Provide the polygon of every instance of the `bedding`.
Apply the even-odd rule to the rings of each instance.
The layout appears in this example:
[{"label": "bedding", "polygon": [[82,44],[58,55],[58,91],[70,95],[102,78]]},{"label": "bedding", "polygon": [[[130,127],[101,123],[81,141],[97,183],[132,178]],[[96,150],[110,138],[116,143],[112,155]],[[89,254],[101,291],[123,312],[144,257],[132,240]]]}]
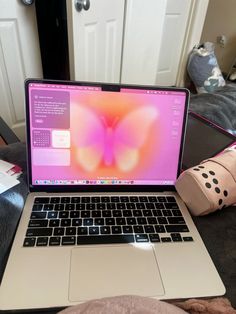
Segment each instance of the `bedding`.
[{"label": "bedding", "polygon": [[214,92],[210,93],[196,94],[191,94],[190,100],[189,109],[190,110],[204,117],[223,128],[236,136],[236,83],[231,83],[219,88]]}]

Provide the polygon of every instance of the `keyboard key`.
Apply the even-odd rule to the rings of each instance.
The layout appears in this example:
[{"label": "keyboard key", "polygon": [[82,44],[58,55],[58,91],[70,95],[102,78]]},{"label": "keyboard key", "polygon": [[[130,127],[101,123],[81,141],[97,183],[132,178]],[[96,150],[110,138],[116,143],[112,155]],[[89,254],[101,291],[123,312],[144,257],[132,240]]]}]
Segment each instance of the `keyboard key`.
[{"label": "keyboard key", "polygon": [[80,197],[71,197],[71,203],[80,203]]},{"label": "keyboard key", "polygon": [[133,233],[133,231],[132,226],[122,226],[122,229],[123,233]]},{"label": "keyboard key", "polygon": [[155,207],[153,203],[145,203],[146,209],[154,209]]},{"label": "keyboard key", "polygon": [[139,202],[139,200],[137,196],[130,196],[130,202],[134,202],[135,203]]},{"label": "keyboard key", "polygon": [[133,229],[135,233],[144,233],[144,229],[143,226],[137,225],[138,226],[133,226]]},{"label": "keyboard key", "polygon": [[154,204],[156,209],[164,209],[165,207],[163,203],[156,203]]},{"label": "keyboard key", "polygon": [[70,218],[79,218],[80,216],[80,212],[78,211],[71,211],[70,214]]},{"label": "keyboard key", "polygon": [[28,228],[26,234],[27,237],[42,236],[51,236],[53,231],[53,228]]},{"label": "keyboard key", "polygon": [[86,206],[86,210],[92,210],[96,209],[96,204],[92,203],[87,203]]},{"label": "keyboard key", "polygon": [[39,212],[33,211],[35,212],[32,212],[30,219],[41,219],[46,218],[47,213],[45,212]]},{"label": "keyboard key", "polygon": [[60,244],[65,245],[75,245],[76,243],[76,237],[74,236],[65,236],[63,237],[62,238],[62,243]]},{"label": "keyboard key", "polygon": [[33,247],[34,246],[36,242],[36,238],[32,237],[28,237],[26,238],[25,239],[23,245],[25,247]]},{"label": "keyboard key", "polygon": [[145,202],[143,203],[148,202],[148,198],[145,196],[139,196],[139,200],[141,203]]},{"label": "keyboard key", "polygon": [[182,238],[180,234],[178,233],[172,233],[171,236],[173,242],[182,242]]},{"label": "keyboard key", "polygon": [[69,227],[65,229],[67,230],[66,231],[65,234],[68,235],[73,236],[71,235],[76,235],[76,228],[74,227]]},{"label": "keyboard key", "polygon": [[82,197],[81,199],[81,203],[90,203],[91,201],[90,197]]},{"label": "keyboard key", "polygon": [[59,218],[65,218],[63,219],[68,218],[69,218],[69,212],[65,211],[61,211],[60,213],[59,211]]},{"label": "keyboard key", "polygon": [[154,233],[155,231],[153,226],[147,225],[143,227],[145,228],[144,229],[146,233]]},{"label": "keyboard key", "polygon": [[108,225],[115,225],[115,218],[106,218],[105,220],[105,224]]},{"label": "keyboard key", "polygon": [[71,219],[62,219],[61,222],[61,227],[64,227],[71,226]]},{"label": "keyboard key", "polygon": [[149,202],[153,203],[157,202],[157,197],[155,196],[149,196],[148,198]]},{"label": "keyboard key", "polygon": [[34,200],[34,204],[44,204],[49,203],[50,199],[49,197],[36,197]]},{"label": "keyboard key", "polygon": [[126,209],[126,204],[124,203],[117,203],[116,206],[117,209]]},{"label": "keyboard key", "polygon": [[130,210],[124,210],[123,212],[123,216],[126,217],[132,217],[132,211]]},{"label": "keyboard key", "polygon": [[163,216],[166,216],[164,217],[168,216],[172,216],[172,214],[171,210],[162,210]]},{"label": "keyboard key", "polygon": [[108,210],[104,210],[103,212],[102,210],[102,217],[106,218],[107,217],[112,217],[112,211]]},{"label": "keyboard key", "polygon": [[65,207],[65,205],[63,204],[55,204],[54,206],[54,210],[57,211],[63,211]]},{"label": "keyboard key", "polygon": [[65,228],[60,227],[58,228],[54,228],[54,233],[52,233],[56,236],[63,236],[65,231]]},{"label": "keyboard key", "polygon": [[58,212],[52,211],[53,212],[48,212],[47,217],[49,219],[54,219],[58,217]]},{"label": "keyboard key", "polygon": [[152,211],[150,210],[143,210],[143,214],[145,217],[150,216],[152,216]]},{"label": "keyboard key", "polygon": [[38,219],[32,219],[34,220],[30,220],[29,223],[28,227],[37,227],[35,228],[40,227],[47,227],[48,223],[48,220]]},{"label": "keyboard key", "polygon": [[61,242],[61,237],[51,237],[49,240],[49,246],[59,246]]},{"label": "keyboard key", "polygon": [[83,218],[87,218],[91,216],[91,215],[90,211],[85,210],[81,212],[81,217]]},{"label": "keyboard key", "polygon": [[145,209],[145,204],[143,203],[136,203],[136,208],[139,209]]},{"label": "keyboard key", "polygon": [[37,239],[36,246],[47,246],[48,244],[48,237],[38,237]]},{"label": "keyboard key", "polygon": [[122,233],[122,229],[121,226],[112,226],[112,233],[114,234],[118,234]]},{"label": "keyboard key", "polygon": [[61,197],[61,203],[64,204],[70,203],[70,197]]},{"label": "keyboard key", "polygon": [[157,233],[165,233],[166,231],[163,225],[156,225],[154,226]]},{"label": "keyboard key", "polygon": [[192,242],[193,240],[193,238],[191,237],[183,237],[183,241],[188,242]]},{"label": "keyboard key", "polygon": [[164,217],[158,217],[157,220],[160,225],[167,224],[168,224],[168,222],[166,218]]},{"label": "keyboard key", "polygon": [[177,203],[164,203],[166,209],[179,209],[179,208]]},{"label": "keyboard key", "polygon": [[37,204],[33,205],[32,211],[41,211],[43,208],[43,204]]},{"label": "keyboard key", "polygon": [[170,225],[171,224],[185,224],[185,221],[183,217],[168,217],[167,219]]},{"label": "keyboard key", "polygon": [[171,196],[167,196],[167,198],[166,196],[167,202],[176,203],[175,197]]},{"label": "keyboard key", "polygon": [[101,234],[110,234],[111,232],[111,230],[109,226],[104,226],[100,228],[100,230]]},{"label": "keyboard key", "polygon": [[136,225],[137,223],[136,219],[133,217],[128,217],[127,220],[127,224],[130,225]]},{"label": "keyboard key", "polygon": [[76,219],[72,219],[72,226],[82,226],[82,219],[78,218]]},{"label": "keyboard key", "polygon": [[158,234],[149,234],[150,241],[153,242],[160,242],[160,238]]},{"label": "keyboard key", "polygon": [[44,211],[52,211],[54,209],[54,205],[52,204],[45,204],[43,208]]},{"label": "keyboard key", "polygon": [[138,217],[137,219],[137,223],[140,225],[144,225],[147,224],[147,221],[145,217]]},{"label": "keyboard key", "polygon": [[101,225],[99,226],[104,225],[104,218],[95,218],[94,221],[95,226],[96,225]]},{"label": "keyboard key", "polygon": [[101,197],[101,202],[106,203],[110,203],[111,201],[110,197],[108,196],[105,196]]},{"label": "keyboard key", "polygon": [[99,234],[99,227],[89,227],[89,234],[91,235],[95,234]]},{"label": "keyboard key", "polygon": [[101,202],[101,198],[98,196],[96,197],[91,197],[92,204],[93,203],[100,203]]},{"label": "keyboard key", "polygon": [[136,242],[142,243],[147,242],[149,242],[149,239],[147,235],[145,234],[136,234],[135,237]]},{"label": "keyboard key", "polygon": [[173,216],[177,216],[178,217],[182,216],[182,215],[181,211],[176,209],[177,210],[172,210],[172,212]]},{"label": "keyboard key", "polygon": [[97,236],[77,236],[77,243],[78,245],[89,244],[105,244],[124,243],[133,243],[134,241],[134,236],[132,235],[99,235]]},{"label": "keyboard key", "polygon": [[157,220],[156,217],[147,217],[148,224],[153,224],[153,225],[157,224]]},{"label": "keyboard key", "polygon": [[51,197],[50,202],[52,204],[60,203],[60,197]]},{"label": "keyboard key", "polygon": [[169,237],[162,237],[161,240],[163,242],[171,242],[171,238]]},{"label": "keyboard key", "polygon": [[83,225],[86,226],[92,226],[93,224],[93,219],[91,218],[87,218],[83,219]]},{"label": "keyboard key", "polygon": [[75,204],[73,204],[69,203],[71,204],[66,204],[65,206],[65,210],[71,211],[75,210]]},{"label": "keyboard key", "polygon": [[142,214],[142,211],[140,210],[133,210],[133,216],[138,217],[144,216]]},{"label": "keyboard key", "polygon": [[77,234],[80,235],[87,235],[88,233],[88,227],[78,227]]},{"label": "keyboard key", "polygon": [[79,203],[80,204],[76,204],[76,210],[84,210],[85,208],[85,204]]},{"label": "keyboard key", "polygon": [[165,227],[167,232],[171,233],[174,232],[174,233],[177,232],[189,232],[189,230],[187,226],[188,225],[166,225]]},{"label": "keyboard key", "polygon": [[163,196],[159,196],[158,198],[157,196],[158,202],[162,203],[166,202],[166,198]]},{"label": "keyboard key", "polygon": [[49,222],[49,226],[52,227],[59,227],[60,223],[60,220],[58,219],[51,219]]},{"label": "keyboard key", "polygon": [[120,210],[115,210],[111,213],[113,213],[113,217],[122,217],[122,211]]}]

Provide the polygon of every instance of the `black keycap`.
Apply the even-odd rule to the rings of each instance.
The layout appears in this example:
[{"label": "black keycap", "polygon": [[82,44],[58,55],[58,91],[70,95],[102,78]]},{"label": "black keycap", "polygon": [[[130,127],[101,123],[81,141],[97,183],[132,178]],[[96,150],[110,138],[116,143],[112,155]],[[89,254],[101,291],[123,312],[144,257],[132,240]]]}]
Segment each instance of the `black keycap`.
[{"label": "black keycap", "polygon": [[65,206],[64,204],[55,204],[54,206],[54,210],[57,211],[63,211]]},{"label": "black keycap", "polygon": [[33,247],[34,246],[36,242],[36,238],[32,237],[28,237],[26,238],[25,239],[23,245],[25,247]]},{"label": "black keycap", "polygon": [[77,232],[78,235],[87,235],[88,233],[88,227],[78,227]]},{"label": "black keycap", "polygon": [[188,242],[192,242],[193,240],[193,238],[191,237],[183,237],[183,241]]},{"label": "black keycap", "polygon": [[166,198],[163,196],[158,196],[157,198],[159,203],[160,201],[161,203],[166,202]]},{"label": "black keycap", "polygon": [[34,204],[44,204],[49,203],[50,199],[49,197],[36,197],[34,200]]},{"label": "black keycap", "polygon": [[71,211],[70,214],[70,218],[79,218],[80,216],[80,212],[78,211]]},{"label": "black keycap", "polygon": [[63,204],[70,203],[71,199],[70,201],[70,197],[61,197],[61,203]]},{"label": "black keycap", "polygon": [[147,217],[148,224],[153,224],[153,225],[157,224],[157,220],[156,217]]},{"label": "black keycap", "polygon": [[58,212],[52,211],[53,212],[48,212],[47,217],[49,219],[54,219],[58,217]]},{"label": "black keycap", "polygon": [[44,211],[52,211],[54,209],[54,205],[52,204],[45,204],[43,208]]},{"label": "black keycap", "polygon": [[145,203],[146,209],[154,209],[155,207],[153,203]]},{"label": "black keycap", "polygon": [[119,225],[126,225],[126,219],[124,218],[116,218],[116,224]]},{"label": "black keycap", "polygon": [[145,204],[143,203],[136,203],[136,208],[139,209],[145,209]]},{"label": "black keycap", "polygon": [[53,232],[54,236],[63,236],[65,231],[65,228],[59,227],[61,228],[54,228],[54,234]]},{"label": "black keycap", "polygon": [[75,245],[76,241],[76,237],[74,236],[65,236],[63,237],[62,238],[62,243],[60,244],[65,245]]},{"label": "black keycap", "polygon": [[106,203],[112,202],[111,201],[109,196],[104,196],[102,197],[101,198],[101,202]]},{"label": "black keycap", "polygon": [[63,212],[59,212],[59,218],[69,218],[69,212],[65,211],[61,211]]},{"label": "black keycap", "polygon": [[114,234],[118,234],[122,233],[122,229],[121,226],[112,226],[112,233]]},{"label": "black keycap", "polygon": [[179,209],[179,208],[177,204],[178,203],[164,203],[166,209]]},{"label": "black keycap", "polygon": [[123,210],[123,216],[126,217],[132,217],[132,211],[130,210]]},{"label": "black keycap", "polygon": [[142,211],[140,210],[133,210],[133,216],[138,217],[142,217],[143,215],[142,216]]},{"label": "black keycap", "polygon": [[51,237],[49,240],[49,246],[59,246],[61,242],[61,237]]},{"label": "black keycap", "polygon": [[127,224],[130,225],[136,225],[137,223],[136,219],[134,217],[131,217],[127,218]]},{"label": "black keycap", "polygon": [[111,230],[109,226],[102,226],[104,227],[100,227],[100,230],[101,234],[110,234],[111,232]]},{"label": "black keycap", "polygon": [[178,233],[172,233],[171,236],[173,242],[182,242],[182,238],[180,234]]},{"label": "black keycap", "polygon": [[166,231],[163,225],[155,225],[155,229],[157,233],[165,233]]},{"label": "black keycap", "polygon": [[147,223],[147,221],[145,217],[138,217],[137,219],[137,223],[140,225],[146,225]]},{"label": "black keycap", "polygon": [[105,244],[110,243],[108,244],[121,243],[133,243],[134,241],[134,236],[132,235],[99,235],[97,236],[77,236],[77,243],[78,245],[89,244]]},{"label": "black keycap", "polygon": [[117,209],[126,209],[126,204],[124,203],[117,203],[116,206]]},{"label": "black keycap", "polygon": [[177,210],[172,210],[172,212],[173,216],[177,216],[178,217],[182,216],[182,215],[181,211],[176,209]]},{"label": "black keycap", "polygon": [[145,217],[150,216],[152,216],[152,211],[150,210],[143,210],[143,214]]},{"label": "black keycap", "polygon": [[114,217],[122,217],[122,211],[120,210],[114,210],[113,212],[112,210],[113,216]]},{"label": "black keycap", "polygon": [[104,225],[104,218],[95,218],[94,221],[95,226],[96,225],[101,225],[99,226]]},{"label": "black keycap", "polygon": [[152,203],[157,202],[157,198],[154,196],[149,196],[148,198],[149,202],[151,202]]},{"label": "black keycap", "polygon": [[137,196],[130,196],[130,202],[135,202],[133,203],[139,202],[139,200]]},{"label": "black keycap", "polygon": [[91,201],[90,197],[82,197],[81,199],[81,203],[90,203]]},{"label": "black keycap", "polygon": [[189,230],[187,226],[185,225],[166,225],[165,227],[167,232],[171,233],[174,232],[189,232]]},{"label": "black keycap", "polygon": [[70,235],[76,235],[76,228],[74,227],[67,227],[66,230],[65,234],[68,235],[72,236]]},{"label": "black keycap", "polygon": [[120,199],[121,202],[129,202],[129,197],[127,196],[121,196]]},{"label": "black keycap", "polygon": [[72,226],[82,226],[82,219],[78,218],[76,219],[72,219]]},{"label": "black keycap", "polygon": [[134,226],[133,229],[135,233],[144,233],[144,229],[143,226],[137,225],[138,226]]},{"label": "black keycap", "polygon": [[136,207],[134,203],[127,203],[126,206],[127,209],[135,209]]},{"label": "black keycap", "polygon": [[162,237],[161,240],[163,242],[171,242],[171,238],[169,237]]},{"label": "black keycap", "polygon": [[53,228],[28,228],[26,234],[27,237],[42,236],[51,236],[53,231]]},{"label": "black keycap", "polygon": [[60,203],[60,197],[51,197],[50,202],[51,203],[53,204]]},{"label": "black keycap", "polygon": [[172,214],[171,210],[162,210],[163,216],[167,217],[168,216],[172,216]]},{"label": "black keycap", "polygon": [[164,209],[165,207],[163,203],[156,203],[154,204],[156,209]]},{"label": "black keycap", "polygon": [[86,210],[82,211],[81,212],[81,218],[87,218],[91,216],[91,215],[90,211]]},{"label": "black keycap", "polygon": [[38,237],[36,242],[36,246],[47,246],[48,244],[48,237]]},{"label": "black keycap", "polygon": [[117,196],[113,196],[112,198],[111,196],[111,201],[112,203],[116,203],[120,202],[120,198]]},{"label": "black keycap", "polygon": [[43,204],[37,204],[33,205],[32,211],[41,211],[43,208]]},{"label": "black keycap", "polygon": [[71,204],[66,204],[65,206],[65,210],[71,211],[75,210],[75,204],[73,204],[69,203]]},{"label": "black keycap", "polygon": [[158,234],[149,234],[150,241],[153,242],[160,242],[160,238]]},{"label": "black keycap", "polygon": [[139,200],[142,204],[142,202],[145,202],[143,203],[148,202],[148,198],[145,196],[139,196]]},{"label": "black keycap", "polygon": [[171,224],[185,224],[185,221],[183,217],[168,217],[167,219],[170,225]]},{"label": "black keycap", "polygon": [[98,196],[96,197],[91,197],[92,204],[93,203],[100,203],[101,202],[101,198]]},{"label": "black keycap", "polygon": [[34,220],[30,220],[29,223],[28,227],[32,227],[30,228],[36,227],[34,228],[43,227],[47,227],[48,223],[48,220],[32,219]]},{"label": "black keycap", "polygon": [[167,202],[176,203],[175,197],[171,196],[167,196],[167,198],[166,196]]},{"label": "black keycap", "polygon": [[102,212],[102,217],[106,218],[107,216],[107,218],[112,217],[112,212],[109,210],[105,210],[103,211]]},{"label": "black keycap", "polygon": [[83,225],[86,226],[92,226],[93,224],[93,219],[91,218],[87,218],[83,219]]},{"label": "black keycap", "polygon": [[95,234],[99,234],[99,227],[96,227],[92,226],[94,227],[89,227],[89,233],[90,235]]},{"label": "black keycap", "polygon": [[61,222],[61,227],[64,227],[71,226],[71,219],[62,219]]},{"label": "black keycap", "polygon": [[76,204],[76,210],[84,210],[85,208],[85,204],[83,203],[84,204],[80,203],[78,204]]},{"label": "black keycap", "polygon": [[166,218],[164,217],[158,217],[157,220],[160,225],[167,224],[168,224],[168,222]]},{"label": "black keycap", "polygon": [[153,226],[147,225],[143,227],[145,228],[144,229],[146,233],[154,233],[155,231]]},{"label": "black keycap", "polygon": [[96,204],[96,209],[99,210],[105,210],[106,208],[106,204],[104,203],[100,203]]},{"label": "black keycap", "polygon": [[80,203],[80,197],[71,197],[71,203]]},{"label": "black keycap", "polygon": [[123,233],[133,233],[133,231],[132,226],[122,226],[122,229]]},{"label": "black keycap", "polygon": [[87,203],[86,206],[86,210],[94,210],[96,208],[96,204],[92,203]]},{"label": "black keycap", "polygon": [[46,218],[47,213],[45,212],[34,212],[36,211],[32,212],[30,219],[41,219]]},{"label": "black keycap", "polygon": [[115,225],[115,218],[106,218],[105,221],[105,225]]},{"label": "black keycap", "polygon": [[60,220],[58,219],[51,219],[49,222],[49,226],[52,227],[59,227],[60,223]]},{"label": "black keycap", "polygon": [[145,234],[136,234],[135,237],[136,242],[142,243],[145,242],[149,242],[149,239],[147,235]]},{"label": "black keycap", "polygon": [[109,210],[113,209],[116,209],[116,203],[107,203],[106,206],[107,209]]}]

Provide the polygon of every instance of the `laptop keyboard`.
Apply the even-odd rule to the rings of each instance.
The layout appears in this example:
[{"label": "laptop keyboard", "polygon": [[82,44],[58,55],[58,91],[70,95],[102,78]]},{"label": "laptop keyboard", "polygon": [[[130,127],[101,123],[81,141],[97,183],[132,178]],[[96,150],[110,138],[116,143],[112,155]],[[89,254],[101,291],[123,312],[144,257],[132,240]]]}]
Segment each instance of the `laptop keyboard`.
[{"label": "laptop keyboard", "polygon": [[35,197],[31,215],[23,245],[25,247],[60,246],[94,244],[129,243],[162,242],[186,242],[193,241],[181,212],[174,196],[110,196],[76,197]]}]

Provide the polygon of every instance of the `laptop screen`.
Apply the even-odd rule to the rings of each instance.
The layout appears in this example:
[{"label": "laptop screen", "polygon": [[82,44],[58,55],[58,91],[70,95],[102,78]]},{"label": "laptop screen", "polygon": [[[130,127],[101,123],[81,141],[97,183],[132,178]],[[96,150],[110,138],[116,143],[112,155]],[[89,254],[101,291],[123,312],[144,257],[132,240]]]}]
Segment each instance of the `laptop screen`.
[{"label": "laptop screen", "polygon": [[26,85],[26,96],[28,127],[28,145],[30,182],[31,186],[91,186],[104,185],[115,186],[120,185],[147,186],[174,185],[180,165],[180,161],[188,94],[185,89],[145,87],[67,82],[27,80]]}]

